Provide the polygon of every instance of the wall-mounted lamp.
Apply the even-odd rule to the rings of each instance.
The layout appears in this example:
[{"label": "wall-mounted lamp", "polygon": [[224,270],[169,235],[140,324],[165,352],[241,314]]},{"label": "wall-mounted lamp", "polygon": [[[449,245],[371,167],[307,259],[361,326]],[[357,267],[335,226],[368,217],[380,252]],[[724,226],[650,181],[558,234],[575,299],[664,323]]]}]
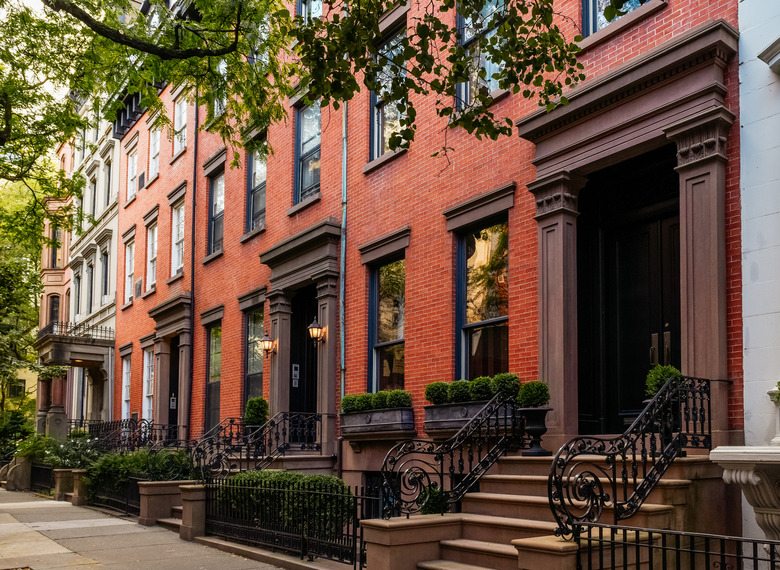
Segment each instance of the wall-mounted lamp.
[{"label": "wall-mounted lamp", "polygon": [[275,347],[275,343],[273,339],[271,339],[266,330],[262,339],[261,340],[261,347],[265,352],[265,356],[268,357],[270,353],[276,353]]},{"label": "wall-mounted lamp", "polygon": [[316,315],[315,316],[313,322],[309,325],[308,330],[309,336],[316,344],[324,340],[324,327],[319,324]]}]

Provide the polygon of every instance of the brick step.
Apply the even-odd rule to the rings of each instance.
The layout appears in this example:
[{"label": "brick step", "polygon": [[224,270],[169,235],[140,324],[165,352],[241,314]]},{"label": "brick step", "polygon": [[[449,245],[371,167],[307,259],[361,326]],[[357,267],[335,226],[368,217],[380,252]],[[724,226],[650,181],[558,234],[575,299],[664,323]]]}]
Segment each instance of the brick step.
[{"label": "brick step", "polygon": [[[519,494],[548,497],[548,477],[544,475],[515,475],[487,474],[480,479],[479,486],[480,492],[506,494]],[[657,484],[646,502],[651,503],[670,505],[678,505],[687,503],[688,490],[691,484],[691,480],[679,479],[670,479],[665,476]],[[605,477],[600,480],[607,490],[609,487],[609,482]],[[639,479],[636,483],[640,483],[643,479]]]},{"label": "brick step", "polygon": [[171,507],[171,518],[173,518],[181,520],[182,518],[183,507],[181,506],[175,506]]},{"label": "brick step", "polygon": [[[691,480],[705,478],[720,478],[722,471],[717,465],[709,461],[709,454],[690,454],[686,457],[676,458],[672,463],[663,476],[664,479],[676,479]],[[516,454],[502,457],[491,470],[491,474],[514,475],[538,475],[549,476],[552,464],[552,457],[526,457]],[[591,455],[578,456],[578,462],[585,462],[592,461],[595,465],[606,466],[603,456]]]},{"label": "brick step", "polygon": [[512,540],[537,536],[552,534],[557,525],[552,522],[524,519],[513,517],[504,517],[489,515],[465,513],[461,514],[462,526],[462,538],[475,540],[510,544]]},{"label": "brick step", "polygon": [[[553,518],[547,497],[507,494],[477,492],[466,494],[461,501],[463,513],[490,515],[501,517],[512,517],[542,521],[552,522]],[[670,527],[674,510],[673,506],[650,504],[644,504],[630,520],[630,525],[650,528],[665,529]],[[608,521],[612,519],[612,509],[605,508],[601,520]]]},{"label": "brick step", "polygon": [[518,566],[518,555],[515,547],[507,544],[466,539],[440,540],[440,555],[443,560],[457,562],[464,564],[488,568],[495,570],[516,570]]},{"label": "brick step", "polygon": [[491,570],[490,568],[483,566],[477,566],[469,564],[465,564],[449,560],[433,560],[424,562],[418,563],[417,568],[420,570]]},{"label": "brick step", "polygon": [[157,519],[157,525],[172,531],[179,533],[182,522],[182,519],[172,518]]}]

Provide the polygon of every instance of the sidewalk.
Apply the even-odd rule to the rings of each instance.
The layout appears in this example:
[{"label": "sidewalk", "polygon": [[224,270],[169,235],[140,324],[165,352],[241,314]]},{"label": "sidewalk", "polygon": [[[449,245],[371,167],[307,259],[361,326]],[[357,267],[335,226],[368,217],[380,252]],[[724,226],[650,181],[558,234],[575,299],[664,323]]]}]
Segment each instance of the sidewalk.
[{"label": "sidewalk", "polygon": [[0,489],[0,569],[29,568],[33,570],[66,568],[71,569],[94,568],[168,570],[217,569],[221,570],[246,569],[277,570],[278,567],[220,551],[206,546],[181,540],[177,534],[156,526],[146,527],[137,524],[132,518],[111,516],[89,508],[75,507],[68,503],[42,499],[30,493],[12,492]]}]

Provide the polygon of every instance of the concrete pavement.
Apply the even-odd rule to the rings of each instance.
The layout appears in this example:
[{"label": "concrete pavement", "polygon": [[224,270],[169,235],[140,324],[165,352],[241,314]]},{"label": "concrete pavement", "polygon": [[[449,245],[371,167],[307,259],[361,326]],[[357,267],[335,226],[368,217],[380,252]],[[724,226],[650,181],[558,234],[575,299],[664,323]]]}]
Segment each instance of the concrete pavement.
[{"label": "concrete pavement", "polygon": [[133,518],[110,516],[99,511],[37,497],[30,493],[12,492],[0,488],[0,569],[77,569],[88,568],[176,570],[210,569],[229,570],[252,569],[275,570],[279,567],[182,540],[175,533],[157,526],[147,527],[136,524]]}]

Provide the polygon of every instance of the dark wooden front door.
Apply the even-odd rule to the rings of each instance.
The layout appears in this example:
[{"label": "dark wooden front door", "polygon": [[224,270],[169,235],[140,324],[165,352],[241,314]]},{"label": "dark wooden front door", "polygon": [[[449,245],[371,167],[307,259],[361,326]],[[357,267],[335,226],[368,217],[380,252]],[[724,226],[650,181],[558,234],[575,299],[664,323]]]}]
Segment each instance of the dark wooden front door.
[{"label": "dark wooden front door", "polygon": [[291,303],[291,334],[290,407],[290,412],[317,412],[317,352],[318,348],[309,337],[308,327],[314,319],[317,310],[316,289],[313,285],[296,291]]},{"label": "dark wooden front door", "polygon": [[678,184],[672,149],[662,149],[593,174],[581,195],[581,213],[578,235],[578,300],[580,429],[582,433],[622,433],[642,409],[645,396],[645,375],[654,362],[680,365],[680,248]]}]

